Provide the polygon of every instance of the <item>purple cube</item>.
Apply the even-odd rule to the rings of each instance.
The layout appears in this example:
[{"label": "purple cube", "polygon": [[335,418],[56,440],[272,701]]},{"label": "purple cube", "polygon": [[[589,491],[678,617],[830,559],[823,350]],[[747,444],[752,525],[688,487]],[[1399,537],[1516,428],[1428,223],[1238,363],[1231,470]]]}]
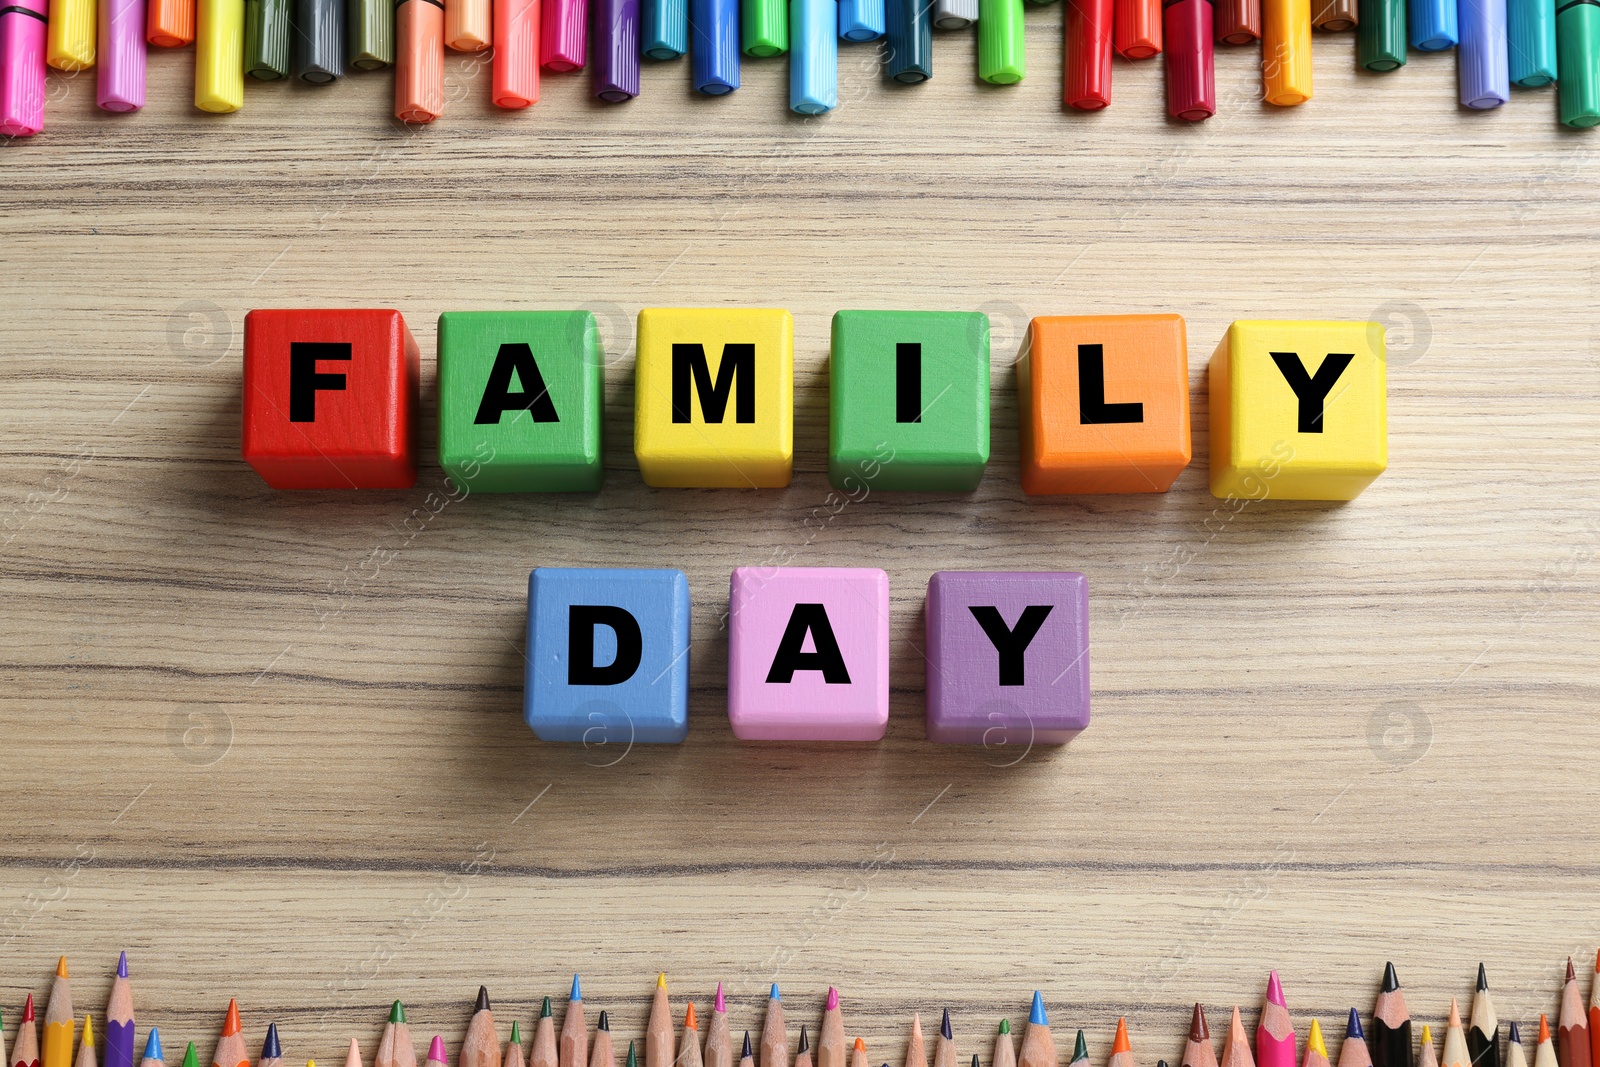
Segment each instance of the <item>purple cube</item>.
[{"label": "purple cube", "polygon": [[977,572],[945,571],[931,577],[926,608],[926,731],[929,739],[938,743],[1018,746],[1019,751],[1033,744],[1064,744],[1088,726],[1090,714],[1088,593],[1086,576],[1075,572]]}]

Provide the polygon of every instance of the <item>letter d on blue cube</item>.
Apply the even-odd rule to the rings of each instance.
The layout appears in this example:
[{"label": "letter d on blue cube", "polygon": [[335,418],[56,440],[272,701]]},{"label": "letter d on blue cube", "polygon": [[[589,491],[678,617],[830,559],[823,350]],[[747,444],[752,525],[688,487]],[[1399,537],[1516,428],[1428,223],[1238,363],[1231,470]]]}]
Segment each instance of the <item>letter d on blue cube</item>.
[{"label": "letter d on blue cube", "polygon": [[530,574],[524,716],[540,740],[591,744],[680,743],[687,735],[689,619],[689,591],[686,576],[679,570],[538,568]]}]

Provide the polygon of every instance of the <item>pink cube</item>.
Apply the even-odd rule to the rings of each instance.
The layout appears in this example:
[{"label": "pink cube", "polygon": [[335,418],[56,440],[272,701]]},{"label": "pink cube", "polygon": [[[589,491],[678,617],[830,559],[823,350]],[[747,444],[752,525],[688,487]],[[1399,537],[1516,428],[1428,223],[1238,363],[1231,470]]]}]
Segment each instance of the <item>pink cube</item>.
[{"label": "pink cube", "polygon": [[735,736],[748,740],[864,741],[881,740],[888,722],[889,626],[888,580],[884,570],[865,568],[750,568],[735,568],[730,583],[729,719]]}]

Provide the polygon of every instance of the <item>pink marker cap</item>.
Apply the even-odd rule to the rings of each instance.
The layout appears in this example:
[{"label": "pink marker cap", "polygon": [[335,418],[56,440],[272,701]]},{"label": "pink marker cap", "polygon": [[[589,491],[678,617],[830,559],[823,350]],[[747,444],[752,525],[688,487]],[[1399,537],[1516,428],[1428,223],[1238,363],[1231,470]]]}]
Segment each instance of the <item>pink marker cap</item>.
[{"label": "pink marker cap", "polygon": [[45,58],[48,0],[7,0],[5,13],[0,15],[0,136],[32,136],[43,128],[46,70]]},{"label": "pink marker cap", "polygon": [[120,112],[134,111],[144,106],[146,89],[146,43],[145,36],[146,0],[98,0],[97,104],[103,111]]}]

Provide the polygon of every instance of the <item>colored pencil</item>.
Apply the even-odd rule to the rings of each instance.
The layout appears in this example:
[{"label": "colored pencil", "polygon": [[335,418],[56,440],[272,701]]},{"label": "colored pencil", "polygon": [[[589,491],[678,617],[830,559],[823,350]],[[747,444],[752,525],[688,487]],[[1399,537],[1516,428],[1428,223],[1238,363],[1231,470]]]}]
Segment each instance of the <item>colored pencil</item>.
[{"label": "colored pencil", "polygon": [[1255,1055],[1259,1067],[1295,1067],[1296,1038],[1278,974],[1271,970],[1255,1036]]},{"label": "colored pencil", "polygon": [[1089,1067],[1089,1056],[1085,1038],[1084,1031],[1080,1029],[1077,1032],[1073,1052],[1069,1060],[1069,1067]]},{"label": "colored pencil", "polygon": [[671,1067],[675,1054],[674,1046],[675,1038],[665,977],[665,973],[659,973],[655,986],[645,1031],[645,1067]]},{"label": "colored pencil", "polygon": [[1422,1028],[1417,1059],[1417,1067],[1440,1067],[1434,1046],[1431,1028],[1428,1024],[1424,1024]]},{"label": "colored pencil", "polygon": [[868,1063],[863,1038],[857,1037],[854,1041],[852,1048],[850,1061],[848,1067],[868,1067]]},{"label": "colored pencil", "polygon": [[116,113],[135,111],[144,106],[146,83],[145,0],[98,0],[97,23],[97,79],[96,102],[100,109]]},{"label": "colored pencil", "polygon": [[884,0],[838,0],[839,20],[839,36],[845,40],[858,43],[875,40],[884,36],[886,32],[886,8]]},{"label": "colored pencil", "polygon": [[1164,0],[1163,13],[1165,36],[1165,69],[1167,110],[1170,117],[1190,121],[1201,121],[1215,114],[1214,11],[1212,0]]},{"label": "colored pencil", "polygon": [[191,43],[194,38],[195,0],[150,0],[147,6],[146,33],[147,43],[160,47],[180,47]]},{"label": "colored pencil", "polygon": [[932,0],[886,0],[886,32],[885,73],[891,80],[903,84],[918,84],[933,77],[932,32]]},{"label": "colored pencil", "polygon": [[134,1067],[135,1045],[135,1022],[126,953],[120,955],[103,1018],[105,1026],[103,1060],[105,1067]]},{"label": "colored pencil", "polygon": [[1528,1067],[1525,1052],[1521,1041],[1519,1028],[1517,1022],[1513,1021],[1508,1025],[1508,1038],[1505,1053],[1505,1061],[1506,1067]]},{"label": "colored pencil", "polygon": [[1314,28],[1328,32],[1342,32],[1356,28],[1358,19],[1358,8],[1356,0],[1314,0],[1312,21]]},{"label": "colored pencil", "polygon": [[839,0],[789,0],[790,29],[789,106],[796,113],[810,115],[825,113],[838,106],[837,76]]},{"label": "colored pencil", "polygon": [[590,0],[593,9],[594,37],[593,43],[594,97],[604,102],[619,103],[634,99],[640,92],[640,0]]},{"label": "colored pencil", "polygon": [[1191,1018],[1191,1024],[1181,1061],[1181,1067],[1218,1067],[1214,1050],[1202,1005],[1197,1002],[1194,1006]]},{"label": "colored pencil", "polygon": [[243,68],[244,0],[197,0],[195,52],[194,100],[196,108],[213,113],[226,113],[238,110],[243,105]]},{"label": "colored pencil", "polygon": [[213,1056],[213,1067],[249,1067],[248,1054],[243,1036],[236,999],[230,999],[222,1029]]},{"label": "colored pencil", "polygon": [[1002,1019],[998,1026],[992,1056],[991,1067],[1017,1067],[1015,1050],[1009,1019]]},{"label": "colored pencil", "polygon": [[1353,1006],[1349,1012],[1345,1038],[1341,1045],[1337,1067],[1373,1067],[1371,1058],[1362,1028],[1359,1013]]},{"label": "colored pencil", "polygon": [[980,0],[980,14],[978,25],[978,71],[980,79],[990,84],[1011,85],[1022,81],[1026,74],[1026,50],[1023,0]]},{"label": "colored pencil", "polygon": [[1591,1067],[1591,1047],[1588,1019],[1572,959],[1568,958],[1559,1016],[1559,1057],[1562,1067]]},{"label": "colored pencil", "polygon": [[490,0],[445,0],[445,25],[444,36],[446,47],[460,52],[478,52],[490,47],[492,43]]},{"label": "colored pencil", "polygon": [[1370,1049],[1373,1067],[1413,1067],[1411,1021],[1392,961],[1386,965],[1380,992],[1373,1010],[1373,1032]]},{"label": "colored pencil", "polygon": [[40,1054],[33,996],[28,993],[12,1051],[11,1067],[40,1067]]},{"label": "colored pencil", "polygon": [[1267,103],[1277,106],[1297,106],[1313,98],[1313,83],[1310,0],[1263,0],[1262,66],[1264,98]]},{"label": "colored pencil", "polygon": [[97,1067],[97,1058],[94,1045],[94,1038],[92,1022],[92,1016],[86,1014],[81,1038],[75,1063],[75,1067]]},{"label": "colored pencil", "polygon": [[1302,1067],[1330,1067],[1330,1062],[1318,1019],[1313,1018],[1310,1027],[1302,1063]]},{"label": "colored pencil", "polygon": [[46,59],[49,66],[65,71],[83,70],[94,66],[96,58],[96,0],[50,0],[47,33]]},{"label": "colored pencil", "polygon": [[790,1067],[787,1033],[778,983],[771,983],[763,1028],[759,1042],[759,1067]]},{"label": "colored pencil", "polygon": [[1111,103],[1113,0],[1067,0],[1065,15],[1064,104],[1078,110],[1100,110]]},{"label": "colored pencil", "polygon": [[1600,8],[1586,0],[1557,0],[1556,21],[1559,114],[1562,124],[1578,128],[1588,128],[1600,123]]},{"label": "colored pencil", "polygon": [[572,983],[558,1043],[558,1067],[586,1067],[588,1060],[588,1037],[579,976],[575,974]]},{"label": "colored pencil", "polygon": [[382,1032],[375,1056],[374,1067],[416,1067],[415,1049],[409,1030],[402,1002],[398,999],[393,1002]]},{"label": "colored pencil", "polygon": [[1552,1039],[1548,1018],[1545,1014],[1541,1014],[1538,1031],[1538,1039],[1535,1052],[1534,1067],[1558,1067],[1558,1059],[1556,1054],[1555,1045]]},{"label": "colored pencil", "polygon": [[1221,1067],[1255,1067],[1249,1044],[1242,1022],[1239,1009],[1236,1005],[1233,1009],[1229,1029],[1225,1038],[1222,1056],[1220,1061]]},{"label": "colored pencil", "polygon": [[1135,1067],[1135,1062],[1124,1018],[1119,1017],[1113,1042],[1111,1055],[1108,1061],[1108,1067]]},{"label": "colored pencil", "polygon": [[[1547,86],[1555,82],[1557,73],[1556,0],[1507,0],[1508,54],[1508,73],[1512,83],[1522,87],[1535,88]],[[1591,1020],[1591,1036],[1596,1032],[1595,1022]]]},{"label": "colored pencil", "polygon": [[281,1067],[282,1059],[281,1047],[275,1023],[269,1023],[262,1050],[257,1067]]},{"label": "colored pencil", "polygon": [[733,1052],[722,983],[719,981],[714,1000],[712,1016],[704,1046],[704,1067],[733,1067]]},{"label": "colored pencil", "polygon": [[48,0],[10,0],[0,18],[0,134],[7,136],[32,136],[43,128],[45,94],[47,74],[46,51]]},{"label": "colored pencil", "polygon": [[641,17],[641,51],[645,57],[660,61],[677,59],[688,51],[688,0],[644,0]]},{"label": "colored pencil", "polygon": [[1442,51],[1453,47],[1457,44],[1459,36],[1456,4],[1451,0],[1407,0],[1409,34],[1411,47],[1420,51]]},{"label": "colored pencil", "polygon": [[552,1002],[550,996],[545,996],[542,1002],[540,1012],[537,1020],[529,1057],[530,1067],[558,1067],[559,1055],[554,1027]]},{"label": "colored pencil", "polygon": [[1116,0],[1114,7],[1113,28],[1113,42],[1116,53],[1126,59],[1137,60],[1152,58],[1161,52],[1163,44],[1162,5],[1160,0]]},{"label": "colored pencil", "polygon": [[182,1063],[182,1067],[198,1067],[198,1058],[196,1048],[191,1040],[187,1045]]},{"label": "colored pencil", "polygon": [[632,1040],[630,1040],[625,1060],[625,1067],[639,1067],[636,1049],[636,1043]]},{"label": "colored pencil", "polygon": [[346,1059],[344,1067],[363,1067],[363,1063],[358,1043],[356,1037],[351,1037],[348,1047]]},{"label": "colored pencil", "polygon": [[152,1027],[148,1035],[141,1061],[140,1067],[165,1067],[163,1051],[158,1028]]},{"label": "colored pencil", "polygon": [[[692,999],[686,1007],[683,1030],[674,1067],[703,1067],[698,1026],[694,1005]],[[802,1045],[805,1044],[805,1031],[802,1027]],[[805,1067],[810,1067],[809,1060]]]},{"label": "colored pencil", "polygon": [[589,0],[544,0],[541,6],[540,61],[542,68],[559,73],[568,73],[582,70],[586,64],[588,45]]},{"label": "colored pencil", "polygon": [[614,1067],[614,1048],[610,1032],[608,1012],[600,1011],[597,1026],[590,1052],[589,1067]]},{"label": "colored pencil", "polygon": [[947,1007],[942,1013],[939,1035],[936,1039],[932,1061],[932,1067],[957,1067],[955,1046],[949,1013]]},{"label": "colored pencil", "polygon": [[740,23],[741,47],[744,54],[758,58],[768,58],[786,53],[789,49],[789,23],[788,0],[740,0]]},{"label": "colored pencil", "polygon": [[1256,42],[1262,35],[1262,19],[1261,0],[1218,0],[1214,17],[1214,32],[1218,42],[1233,45],[1244,45]]},{"label": "colored pencil", "polygon": [[[739,1067],[754,1067],[755,1063],[750,1035],[747,1029],[744,1033],[742,1049],[739,1061]],[[608,1067],[608,1065],[597,1064],[592,1067]]]},{"label": "colored pencil", "polygon": [[1589,1031],[1591,1046],[1591,1067],[1600,1067],[1600,952],[1597,952],[1594,973],[1591,977],[1591,997],[1588,1011]]},{"label": "colored pencil", "polygon": [[813,1059],[810,1046],[807,1027],[803,1024],[801,1030],[794,1060],[793,1067],[813,1067]]},{"label": "colored pencil", "polygon": [[40,1067],[70,1067],[73,1060],[73,1041],[75,1025],[67,962],[64,956],[59,959],[45,1013]]},{"label": "colored pencil", "polygon": [[1507,13],[1507,0],[1458,0],[1457,9],[1460,43],[1457,61],[1459,101],[1464,106],[1478,111],[1496,107],[1509,101],[1510,88]]},{"label": "colored pencil", "polygon": [[1028,1023],[1023,1035],[1019,1057],[1019,1067],[1057,1067],[1057,1054],[1053,1036],[1049,1028],[1048,1021],[1041,993],[1036,990],[1033,997]]},{"label": "colored pencil", "polygon": [[393,65],[395,57],[394,8],[393,0],[346,0],[347,29],[346,36],[347,58],[349,65],[359,70],[378,70]]},{"label": "colored pencil", "polygon": [[1443,1045],[1442,1060],[1444,1067],[1470,1067],[1471,1058],[1458,1006],[1457,999],[1453,997],[1451,1003]]},{"label": "colored pencil", "polygon": [[425,1067],[433,1067],[436,1063],[440,1067],[444,1067],[447,1061],[447,1055],[442,1036],[434,1035],[431,1041],[425,1062]]},{"label": "colored pencil", "polygon": [[344,41],[345,21],[344,0],[296,0],[294,66],[296,75],[300,80],[313,85],[327,85],[344,76]]},{"label": "colored pencil", "polygon": [[513,1019],[510,1037],[506,1047],[503,1062],[506,1067],[525,1067],[526,1062],[522,1046],[522,1039],[518,1022]]},{"label": "colored pencil", "polygon": [[1497,1014],[1490,996],[1484,967],[1481,962],[1478,969],[1474,996],[1471,1006],[1470,1025],[1466,1033],[1466,1041],[1472,1067],[1501,1067],[1499,1048],[1499,1026]]},{"label": "colored pencil", "polygon": [[293,35],[292,0],[245,0],[244,66],[247,74],[259,80],[274,81],[286,77],[290,71],[291,57],[291,39]]},{"label": "colored pencil", "polygon": [[480,985],[473,1011],[458,1057],[458,1067],[502,1067],[502,1052],[489,1001],[486,987]]},{"label": "colored pencil", "polygon": [[825,1009],[820,1027],[816,1058],[816,1067],[846,1067],[849,1053],[844,1031],[840,999],[837,989],[830,986],[825,1003]]}]

